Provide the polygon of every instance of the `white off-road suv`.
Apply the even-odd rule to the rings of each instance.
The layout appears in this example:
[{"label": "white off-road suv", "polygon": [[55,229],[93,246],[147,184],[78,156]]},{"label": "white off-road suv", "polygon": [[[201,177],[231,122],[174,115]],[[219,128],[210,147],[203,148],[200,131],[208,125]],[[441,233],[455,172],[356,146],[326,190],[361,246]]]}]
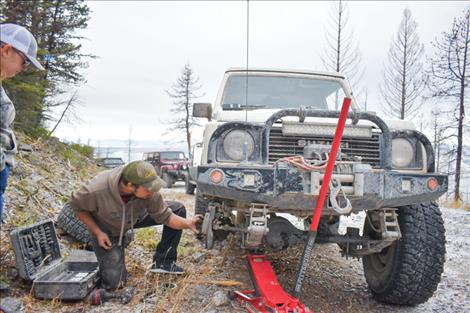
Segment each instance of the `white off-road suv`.
[{"label": "white off-road suv", "polygon": [[[317,237],[318,241],[339,244],[344,255],[362,258],[366,280],[375,298],[383,302],[409,305],[425,302],[436,289],[441,277],[445,256],[445,232],[440,210],[434,201],[447,190],[447,175],[435,173],[433,149],[428,139],[408,122],[385,121],[373,113],[360,111],[344,76],[337,73],[260,69],[234,69],[226,71],[215,104],[195,103],[192,115],[209,119],[204,134],[200,164],[197,168],[196,212],[204,215],[202,230],[207,249],[231,232],[241,233],[243,247],[257,250],[265,245],[278,250],[305,241],[307,234],[278,213],[288,213],[303,219],[308,226],[314,209],[322,181],[343,97],[351,97],[353,101],[333,173],[328,199],[323,210]],[[349,227],[344,235],[338,232],[339,216],[365,211],[365,217],[362,235],[359,228]]]}]

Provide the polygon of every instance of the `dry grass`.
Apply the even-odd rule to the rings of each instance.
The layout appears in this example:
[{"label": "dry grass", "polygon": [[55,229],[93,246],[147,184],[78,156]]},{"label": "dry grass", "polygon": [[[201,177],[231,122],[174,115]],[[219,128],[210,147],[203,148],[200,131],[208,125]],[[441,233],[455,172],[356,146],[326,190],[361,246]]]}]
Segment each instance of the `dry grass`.
[{"label": "dry grass", "polygon": [[449,208],[459,209],[463,209],[467,211],[470,211],[470,203],[466,203],[461,200],[457,201],[452,200],[449,200],[445,201],[441,201],[440,204],[441,206]]}]

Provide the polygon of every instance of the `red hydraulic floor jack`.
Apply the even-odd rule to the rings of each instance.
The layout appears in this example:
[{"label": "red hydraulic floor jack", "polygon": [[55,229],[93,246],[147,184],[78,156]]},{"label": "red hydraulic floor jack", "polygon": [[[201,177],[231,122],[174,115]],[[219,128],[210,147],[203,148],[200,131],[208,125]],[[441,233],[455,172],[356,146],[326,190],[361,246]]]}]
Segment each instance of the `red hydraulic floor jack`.
[{"label": "red hydraulic floor jack", "polygon": [[236,291],[235,296],[240,302],[244,303],[247,311],[251,313],[314,313],[311,309],[302,304],[299,299],[302,281],[305,274],[316,237],[319,222],[326,197],[337,154],[348,114],[351,99],[345,98],[343,103],[338,122],[322,184],[317,202],[312,219],[309,234],[300,263],[295,285],[294,290],[294,296],[286,293],[279,283],[270,263],[264,255],[257,255],[249,253],[247,257],[255,290],[250,290]]}]

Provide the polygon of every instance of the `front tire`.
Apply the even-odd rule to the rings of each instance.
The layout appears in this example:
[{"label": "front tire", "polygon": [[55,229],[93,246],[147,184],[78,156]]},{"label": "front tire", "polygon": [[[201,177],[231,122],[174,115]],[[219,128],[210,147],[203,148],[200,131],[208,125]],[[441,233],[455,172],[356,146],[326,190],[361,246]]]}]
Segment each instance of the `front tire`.
[{"label": "front tire", "polygon": [[66,203],[63,208],[60,212],[57,219],[57,225],[72,238],[77,241],[83,244],[90,245],[93,238],[85,224],[77,218],[73,209],[70,205],[70,203]]},{"label": "front tire", "polygon": [[[432,296],[440,281],[445,259],[445,231],[442,217],[439,207],[434,202],[400,207],[397,211],[401,234],[401,238],[380,252],[369,255],[363,257],[364,274],[369,287],[375,299],[385,303],[405,305],[414,305],[426,302]],[[366,219],[364,227],[364,235],[368,235],[373,239],[378,239],[380,235],[374,232]]]},{"label": "front tire", "polygon": [[[74,211],[69,202],[64,205],[58,216],[56,223],[70,238],[79,243],[84,244],[88,247],[92,249],[92,241],[94,237],[89,231],[86,225],[76,216]],[[124,235],[123,240],[123,246],[126,247],[133,241],[134,236],[131,231],[127,231]]]}]

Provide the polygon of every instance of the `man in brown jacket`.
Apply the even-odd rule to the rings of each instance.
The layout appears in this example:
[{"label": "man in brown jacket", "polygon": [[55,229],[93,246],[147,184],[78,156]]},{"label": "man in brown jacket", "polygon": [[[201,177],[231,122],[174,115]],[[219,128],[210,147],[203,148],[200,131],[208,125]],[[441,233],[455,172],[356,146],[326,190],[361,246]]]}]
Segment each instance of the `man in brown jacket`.
[{"label": "man in brown jacket", "polygon": [[90,232],[94,237],[92,244],[99,263],[102,282],[104,288],[113,290],[126,281],[127,275],[124,257],[123,237],[126,231],[133,228],[138,228],[164,224],[162,238],[156,249],[151,271],[163,273],[182,274],[184,269],[176,265],[177,249],[183,229],[190,229],[197,233],[196,225],[200,222],[202,217],[198,215],[190,219],[186,219],[186,210],[180,202],[167,202],[167,208],[160,193],[158,192],[164,183],[157,175],[155,169],[150,163],[142,161],[135,161],[126,165],[99,174],[72,194],[71,204],[77,216],[88,228]]}]

